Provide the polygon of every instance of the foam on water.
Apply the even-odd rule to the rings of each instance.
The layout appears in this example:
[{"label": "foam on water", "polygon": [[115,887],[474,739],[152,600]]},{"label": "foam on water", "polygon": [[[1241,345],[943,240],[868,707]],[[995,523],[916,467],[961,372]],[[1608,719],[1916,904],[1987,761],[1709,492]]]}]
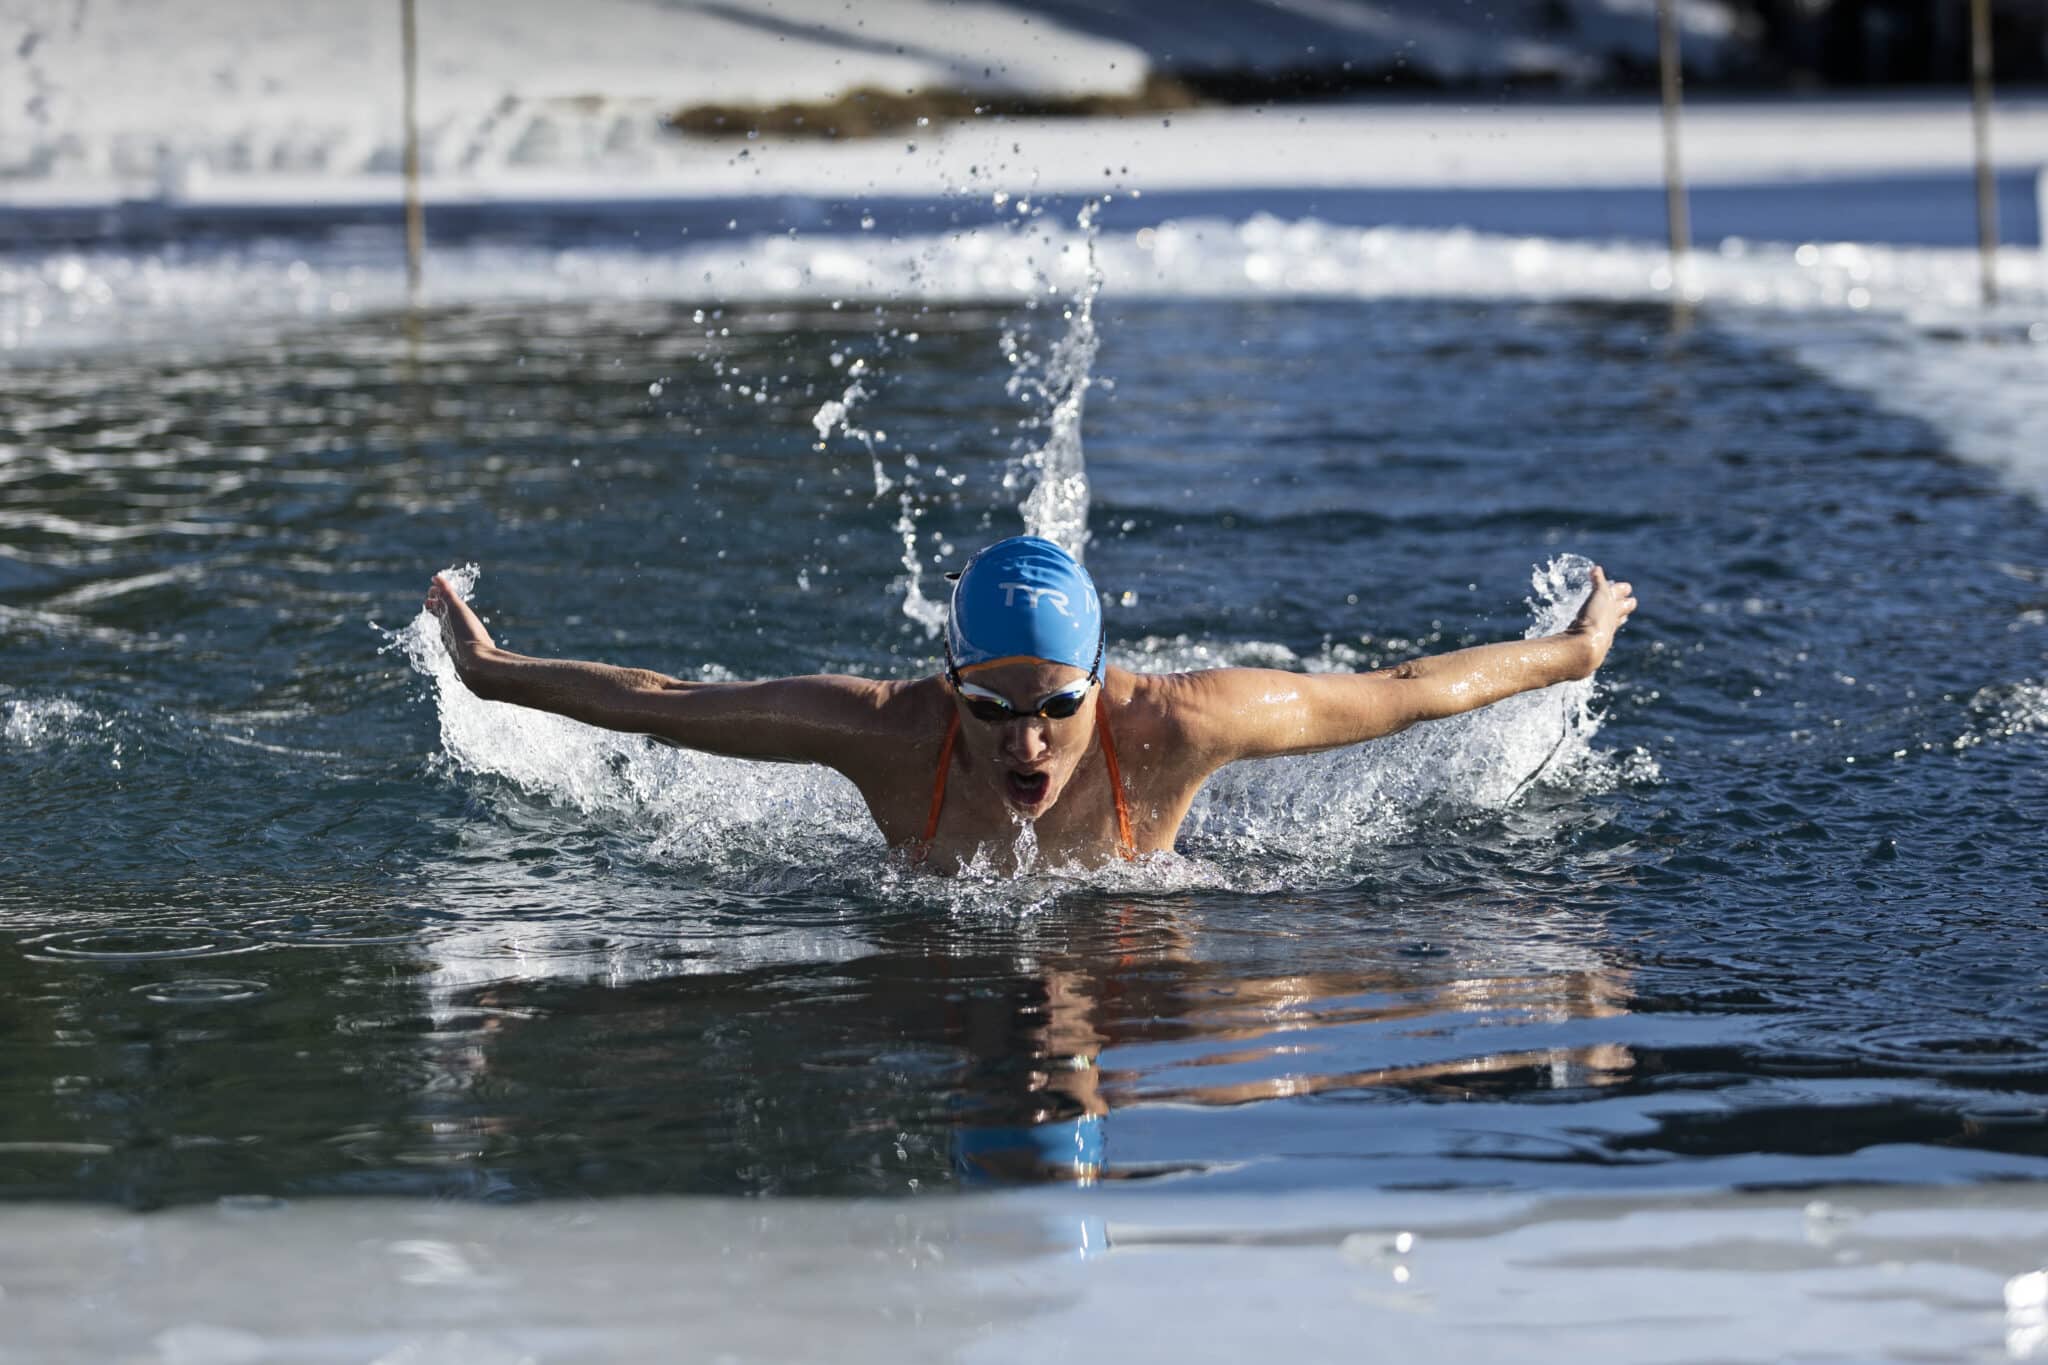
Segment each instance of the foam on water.
[{"label": "foam on water", "polygon": [[[777,300],[1029,300],[1051,291],[1078,297],[1097,273],[1111,295],[1143,297],[1510,297],[1636,300],[1684,296],[1694,301],[1798,311],[1895,312],[1912,309],[1975,310],[1979,286],[1977,256],[1968,250],[1847,243],[1761,244],[1732,239],[1694,254],[1683,279],[1674,281],[1665,249],[1651,244],[1516,237],[1461,230],[1358,227],[1256,214],[1244,220],[1190,218],[1119,233],[1032,217],[1016,223],[921,236],[772,236],[662,251],[597,246],[557,248],[502,244],[440,247],[433,260],[428,300],[436,305],[582,299]],[[407,288],[401,260],[379,234],[318,244],[263,240],[214,251],[68,250],[0,256],[0,349],[50,348],[160,335],[192,323],[326,318],[403,307]],[[2038,253],[2008,248],[2000,257],[2000,291],[2013,310],[2034,315],[2044,303],[2044,267]]]},{"label": "foam on water", "polygon": [[41,749],[71,740],[91,731],[105,728],[105,721],[73,701],[63,698],[10,698],[0,702],[0,743],[31,749]]}]

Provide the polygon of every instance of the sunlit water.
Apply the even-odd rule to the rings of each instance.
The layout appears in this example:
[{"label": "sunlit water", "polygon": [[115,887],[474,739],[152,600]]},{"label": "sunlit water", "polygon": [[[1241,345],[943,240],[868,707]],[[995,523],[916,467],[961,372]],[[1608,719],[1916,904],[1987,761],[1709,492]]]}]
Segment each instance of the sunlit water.
[{"label": "sunlit water", "polygon": [[[411,331],[391,312],[279,314],[244,342],[221,330],[17,356],[0,386],[0,1194],[160,1204],[242,1194],[427,1192],[510,1198],[643,1192],[904,1192],[986,1182],[1167,1177],[1179,1192],[1342,1186],[1683,1187],[2048,1175],[2048,871],[2038,847],[2048,788],[2048,518],[2025,490],[2040,401],[2021,389],[1948,421],[1876,361],[1936,345],[2040,365],[2025,319],[1943,342],[1919,322],[1829,316],[1825,298],[1675,318],[1665,302],[1587,283],[1571,297],[1122,298],[1108,242],[1109,290],[1083,312],[1087,263],[1041,269],[1038,303],[796,297],[731,304],[583,288],[553,300],[445,302]],[[1362,668],[1567,620],[1591,559],[1634,581],[1644,604],[1600,678],[1340,755],[1232,769],[1198,803],[1176,854],[1109,871],[926,878],[885,852],[849,786],[828,774],[693,756],[470,699],[418,615],[433,570],[475,564],[474,598],[508,646],[718,678],[823,670],[901,677],[932,668],[939,573],[1028,516],[1086,546],[1124,666]]]}]

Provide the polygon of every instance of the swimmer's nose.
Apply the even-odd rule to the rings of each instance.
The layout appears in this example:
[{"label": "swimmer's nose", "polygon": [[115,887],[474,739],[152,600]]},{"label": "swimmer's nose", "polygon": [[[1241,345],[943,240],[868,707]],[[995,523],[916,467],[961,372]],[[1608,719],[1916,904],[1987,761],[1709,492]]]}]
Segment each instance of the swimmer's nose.
[{"label": "swimmer's nose", "polygon": [[1048,746],[1044,726],[1035,720],[1027,720],[1009,724],[1005,738],[1005,747],[1010,756],[1024,763],[1035,763],[1048,751]]}]

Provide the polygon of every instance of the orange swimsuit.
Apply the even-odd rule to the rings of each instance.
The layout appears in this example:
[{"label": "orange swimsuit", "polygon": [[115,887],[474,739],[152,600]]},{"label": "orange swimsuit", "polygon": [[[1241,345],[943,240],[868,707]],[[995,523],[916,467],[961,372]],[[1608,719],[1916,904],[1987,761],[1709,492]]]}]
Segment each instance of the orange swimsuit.
[{"label": "orange swimsuit", "polygon": [[[1115,749],[1104,706],[1098,701],[1096,709],[1096,726],[1112,789],[1118,830],[1118,852],[1126,860],[1136,859],[1137,851]],[[928,854],[937,830],[949,773],[951,760],[960,725],[957,710],[950,718],[940,753],[933,795],[922,841],[913,852],[914,861],[922,862]]]}]

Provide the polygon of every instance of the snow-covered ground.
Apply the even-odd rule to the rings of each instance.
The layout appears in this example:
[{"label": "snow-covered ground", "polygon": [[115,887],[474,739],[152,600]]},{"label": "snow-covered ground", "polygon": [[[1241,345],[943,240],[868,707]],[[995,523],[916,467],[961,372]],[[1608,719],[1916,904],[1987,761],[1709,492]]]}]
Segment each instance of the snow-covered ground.
[{"label": "snow-covered ground", "polygon": [[[817,161],[808,153],[763,161],[665,131],[663,117],[689,104],[823,100],[862,86],[1063,94],[1133,91],[1155,72],[1193,69],[1278,70],[1306,66],[1400,67],[1463,81],[1539,73],[1566,82],[1594,78],[1616,56],[1641,64],[1654,53],[1654,0],[1493,0],[1485,7],[1423,0],[871,0],[748,0],[660,3],[656,0],[423,0],[419,7],[419,116],[427,176],[464,195],[509,178],[570,179],[623,191],[733,185],[752,191],[806,183],[810,166],[829,165],[836,184],[902,185],[976,165],[991,169],[1004,132],[950,138],[950,161],[910,155],[894,140]],[[397,0],[282,6],[271,0],[0,0],[0,202],[108,200],[190,192],[224,179],[244,195],[362,195],[361,177],[393,177],[402,157],[400,44]],[[1720,0],[1683,0],[1688,58],[1712,67],[1734,51],[1733,23]],[[1268,174],[1292,177],[1329,157],[1324,137],[1303,143]],[[1362,163],[1398,176],[1415,176],[1417,154],[1368,151]],[[1050,134],[1037,157],[1066,156],[1069,141],[1095,134]],[[1347,145],[1333,174],[1355,174],[1361,152]],[[1157,152],[1135,126],[1125,156]]]},{"label": "snow-covered ground", "polygon": [[1009,1361],[1082,1355],[1145,1363],[1268,1357],[1307,1362],[1381,1358],[1598,1362],[1824,1359],[2027,1360],[2048,1354],[2048,1252],[2041,1185],[2017,1184],[1909,1190],[1878,1187],[1658,1197],[1316,1191],[1176,1202],[1169,1192],[1109,1189],[878,1202],[657,1199],[532,1205],[238,1201],[148,1214],[35,1206],[12,1209],[0,1264],[7,1295],[0,1358],[54,1365],[89,1362],[578,1362]]},{"label": "snow-covered ground", "polygon": [[[1654,0],[1202,0],[583,0],[424,0],[419,4],[420,110],[427,199],[437,208],[559,202],[927,200],[956,196],[1342,189],[1651,188],[1662,176],[1658,116],[1648,100],[1498,104],[1467,96],[1334,106],[1196,110],[1095,120],[977,120],[854,142],[679,135],[663,119],[684,104],[826,99],[860,86],[1064,93],[1132,90],[1155,71],[1393,62],[1461,80],[1540,70],[1562,77],[1615,57],[1641,64],[1654,54]],[[176,236],[182,210],[394,206],[401,197],[400,45],[397,0],[282,7],[268,0],[0,0],[0,243],[12,218],[62,206],[94,210],[171,210],[154,235]],[[1963,174],[1972,156],[1967,105],[1960,92],[1909,99],[1693,103],[1684,127],[1686,173],[1696,186]],[[2048,99],[2003,100],[1994,139],[2005,167],[2048,165]],[[1681,0],[1688,59],[1705,66],[1731,61],[1743,42],[1723,0]]]},{"label": "snow-covered ground", "polygon": [[[1197,110],[1157,116],[1076,120],[980,120],[893,137],[842,143],[781,139],[706,140],[647,133],[616,137],[588,127],[573,135],[555,122],[543,136],[528,125],[524,143],[546,142],[548,155],[450,156],[425,188],[432,206],[501,202],[766,198],[931,198],[955,194],[1315,188],[1655,187],[1662,179],[1660,124],[1655,106],[1639,102],[1492,106],[1404,102],[1395,104]],[[1688,180],[1700,186],[1968,172],[1973,154],[1967,102],[1918,97],[1766,103],[1694,103],[1683,120],[1683,156]],[[368,170],[264,168],[260,154],[215,171],[198,161],[169,162],[150,182],[72,172],[0,182],[0,205],[110,204],[127,197],[177,205],[396,204],[403,192],[397,171],[371,156]],[[2048,99],[2005,100],[1994,126],[1994,153],[2006,167],[2048,165]]]}]

